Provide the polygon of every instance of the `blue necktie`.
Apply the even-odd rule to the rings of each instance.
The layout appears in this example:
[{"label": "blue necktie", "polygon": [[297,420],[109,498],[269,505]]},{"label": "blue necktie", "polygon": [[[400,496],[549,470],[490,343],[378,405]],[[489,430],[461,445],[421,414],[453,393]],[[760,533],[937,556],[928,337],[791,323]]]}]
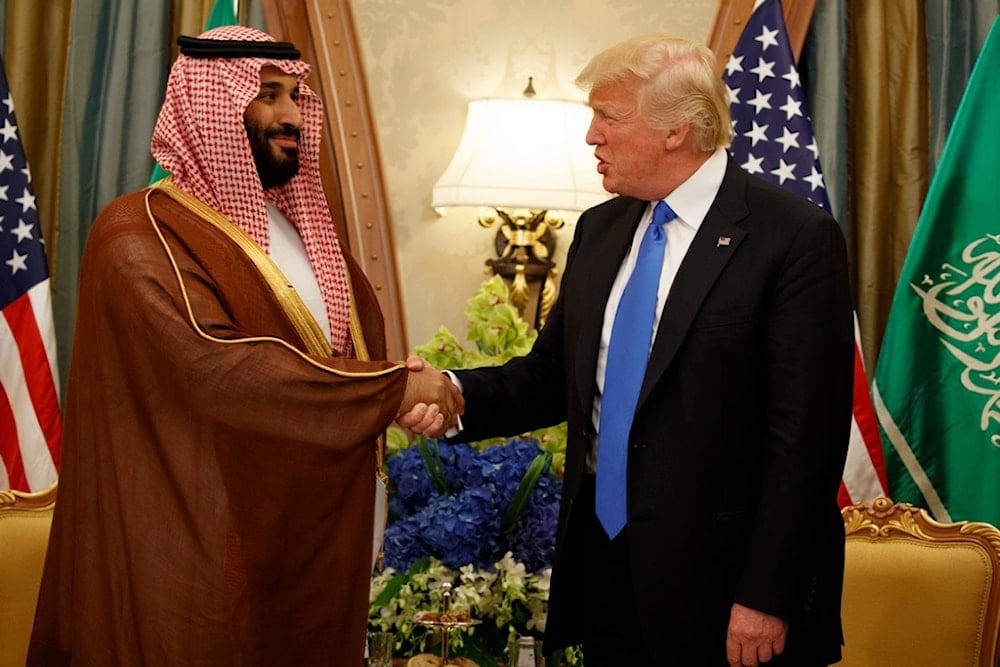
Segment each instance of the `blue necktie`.
[{"label": "blue necktie", "polygon": [[596,513],[609,538],[617,536],[626,523],[626,487],[628,440],[651,345],[657,294],[666,241],[663,225],[677,216],[662,199],[655,206],[652,220],[642,238],[636,264],[623,292],[615,317],[607,354],[605,379],[600,410],[596,490]]}]

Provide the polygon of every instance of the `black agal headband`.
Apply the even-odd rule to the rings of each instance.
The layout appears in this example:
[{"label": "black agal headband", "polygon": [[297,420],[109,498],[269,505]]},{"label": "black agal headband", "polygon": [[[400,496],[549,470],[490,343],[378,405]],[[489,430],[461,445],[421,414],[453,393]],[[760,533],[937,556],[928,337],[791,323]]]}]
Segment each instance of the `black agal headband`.
[{"label": "black agal headband", "polygon": [[281,42],[238,40],[222,40],[197,38],[181,35],[177,39],[181,54],[195,58],[245,58],[252,57],[282,60],[298,60],[301,55],[291,42]]}]

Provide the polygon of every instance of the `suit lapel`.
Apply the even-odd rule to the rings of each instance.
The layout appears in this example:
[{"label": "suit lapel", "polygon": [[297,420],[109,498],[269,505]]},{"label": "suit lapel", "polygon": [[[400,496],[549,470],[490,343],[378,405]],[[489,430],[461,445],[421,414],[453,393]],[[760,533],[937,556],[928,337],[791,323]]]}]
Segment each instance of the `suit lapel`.
[{"label": "suit lapel", "polygon": [[742,169],[730,159],[727,166],[727,171],[715,200],[709,210],[679,268],[664,306],[638,401],[637,411],[675,356],[707,294],[745,237],[747,232],[736,225],[749,214],[745,199],[746,176]]},{"label": "suit lapel", "polygon": [[575,360],[578,397],[584,414],[590,415],[596,390],[596,366],[605,309],[611,289],[620,267],[629,249],[636,229],[647,205],[644,201],[621,197],[611,201],[622,203],[617,206],[608,205],[608,211],[604,216],[588,221],[589,225],[598,227],[594,242],[580,258],[575,273],[580,274],[581,293],[587,301],[578,305],[583,311]]}]

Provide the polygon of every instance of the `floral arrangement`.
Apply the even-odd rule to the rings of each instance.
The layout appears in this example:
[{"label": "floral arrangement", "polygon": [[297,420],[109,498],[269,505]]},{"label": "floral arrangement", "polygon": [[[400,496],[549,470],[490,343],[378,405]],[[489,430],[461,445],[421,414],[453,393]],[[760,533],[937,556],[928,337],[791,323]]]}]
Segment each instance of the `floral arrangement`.
[{"label": "floral arrangement", "polygon": [[[482,624],[448,634],[450,654],[467,656],[482,667],[495,667],[517,635],[538,635],[544,632],[550,576],[565,457],[565,425],[561,425],[513,438],[458,444],[419,437],[411,444],[400,429],[390,430],[386,468],[390,487],[389,516],[384,545],[384,570],[375,574],[371,586],[369,628],[395,633],[397,655],[409,655],[437,649],[440,633],[415,622],[416,612],[442,609],[442,583],[451,583],[451,609],[466,612]],[[428,343],[414,350],[436,368],[468,368],[498,364],[528,352],[536,337],[509,302],[507,287],[499,276],[486,281],[468,302],[469,338],[476,348],[468,351],[445,326]],[[580,663],[578,650],[555,657],[555,662]]]},{"label": "floral arrangement", "polygon": [[451,655],[465,655],[482,667],[496,667],[499,658],[505,655],[510,642],[518,635],[540,634],[544,628],[551,569],[532,574],[508,552],[490,568],[477,568],[470,564],[457,569],[450,568],[434,557],[427,556],[403,573],[389,567],[373,578],[371,591],[372,601],[369,625],[372,629],[393,632],[396,638],[394,650],[398,655],[411,655],[428,651],[439,652],[440,635],[437,630],[420,625],[415,620],[416,612],[443,608],[443,583],[451,583],[452,608],[465,611],[473,618],[481,620],[483,624],[450,634],[449,648]]},{"label": "floral arrangement", "polygon": [[426,555],[434,555],[448,567],[459,568],[469,563],[478,568],[489,568],[506,553],[516,553],[522,563],[534,572],[551,565],[562,482],[547,472],[552,455],[542,450],[535,438],[513,438],[503,444],[489,446],[480,451],[470,444],[450,445],[444,442],[424,440],[389,458],[387,462],[388,474],[394,489],[389,506],[391,521],[387,527],[384,546],[385,564],[398,570],[406,570]]},{"label": "floral arrangement", "polygon": [[442,326],[429,342],[415,349],[415,353],[423,357],[436,368],[471,368],[501,364],[513,357],[527,355],[535,341],[538,332],[529,329],[515,307],[508,302],[508,288],[501,277],[495,276],[482,284],[468,302],[468,307],[465,312],[469,326],[467,339],[475,343],[476,349],[467,351],[447,327]]}]

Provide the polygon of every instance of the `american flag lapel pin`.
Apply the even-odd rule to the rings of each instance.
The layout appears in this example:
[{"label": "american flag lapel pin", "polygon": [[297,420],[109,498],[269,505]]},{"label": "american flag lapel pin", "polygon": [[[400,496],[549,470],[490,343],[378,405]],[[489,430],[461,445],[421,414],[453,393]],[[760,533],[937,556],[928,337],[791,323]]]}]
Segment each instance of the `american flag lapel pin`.
[{"label": "american flag lapel pin", "polygon": [[731,238],[727,236],[718,236],[716,247],[728,247],[731,242]]}]

